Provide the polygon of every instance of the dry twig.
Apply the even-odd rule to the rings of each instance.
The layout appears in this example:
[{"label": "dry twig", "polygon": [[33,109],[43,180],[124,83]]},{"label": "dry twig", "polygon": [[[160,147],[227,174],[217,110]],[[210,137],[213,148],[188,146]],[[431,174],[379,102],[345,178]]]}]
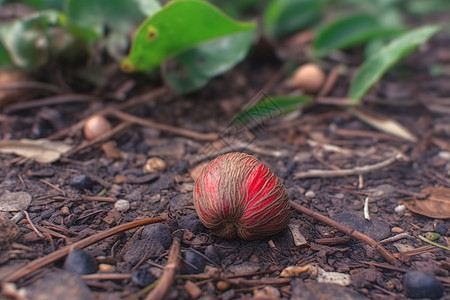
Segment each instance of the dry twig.
[{"label": "dry twig", "polygon": [[294,175],[294,179],[308,178],[315,177],[325,178],[332,177],[341,177],[345,176],[366,174],[386,167],[398,161],[404,160],[405,156],[400,152],[385,160],[375,164],[352,168],[353,169],[331,170],[322,170],[314,169],[303,172],[299,172]]},{"label": "dry twig", "polygon": [[146,300],[157,300],[164,299],[171,287],[175,279],[175,276],[178,268],[180,257],[180,242],[176,239],[174,239],[172,245],[170,249],[166,266],[165,266],[161,277],[158,282],[157,286],[147,295]]},{"label": "dry twig", "polygon": [[164,221],[166,219],[158,216],[153,218],[149,218],[138,220],[115,227],[88,237],[58,250],[43,257],[41,257],[30,262],[22,268],[19,269],[3,279],[2,284],[9,282],[14,282],[28,275],[42,267],[43,267],[60,259],[67,255],[71,249],[76,248],[83,248],[99,241],[106,238],[130,229],[141,226]]},{"label": "dry twig", "polygon": [[291,206],[296,210],[313,218],[329,226],[331,226],[345,233],[350,236],[362,241],[371,246],[375,248],[385,259],[391,263],[396,263],[398,262],[395,256],[390,253],[387,249],[370,237],[354,229],[342,224],[335,221],[327,217],[322,215],[294,202],[295,201],[290,201]]}]

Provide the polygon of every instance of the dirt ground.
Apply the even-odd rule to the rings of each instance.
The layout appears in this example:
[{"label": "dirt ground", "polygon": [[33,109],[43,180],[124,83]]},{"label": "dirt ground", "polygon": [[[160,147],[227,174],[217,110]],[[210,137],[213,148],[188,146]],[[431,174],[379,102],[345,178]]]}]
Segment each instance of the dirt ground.
[{"label": "dirt ground", "polygon": [[[239,132],[239,140],[227,140],[220,133],[226,132],[233,117],[264,89],[266,98],[291,92],[277,76],[284,73],[282,63],[263,53],[255,53],[233,70],[215,79],[201,91],[180,97],[141,76],[130,77],[117,71],[111,73],[102,86],[96,90],[81,82],[68,69],[52,66],[58,71],[33,74],[35,80],[50,83],[62,89],[57,94],[41,89],[15,89],[19,98],[30,98],[31,102],[16,101],[4,107],[0,116],[2,140],[49,138],[65,142],[74,148],[85,143],[81,122],[94,113],[103,112],[117,129],[108,139],[115,142],[115,151],[103,151],[102,143],[91,144],[67,153],[57,162],[44,164],[10,154],[0,154],[0,193],[4,199],[8,193],[23,192],[31,196],[31,202],[23,208],[29,216],[11,210],[5,214],[17,222],[19,233],[2,245],[0,275],[3,279],[35,260],[102,231],[139,219],[161,216],[168,218],[159,225],[148,225],[113,235],[84,248],[88,255],[74,253],[71,263],[61,258],[15,281],[17,290],[9,293],[19,299],[20,291],[25,291],[28,299],[56,299],[63,294],[66,299],[139,299],[138,292],[160,275],[173,239],[181,240],[181,257],[178,275],[168,294],[167,299],[278,299],[406,299],[403,278],[405,271],[416,270],[436,276],[444,287],[444,299],[450,299],[450,260],[448,251],[424,243],[417,236],[437,231],[443,233],[437,242],[448,246],[448,220],[422,216],[400,206],[404,201],[426,197],[422,189],[429,187],[450,188],[450,68],[450,37],[442,33],[399,65],[373,88],[362,105],[365,111],[397,121],[417,136],[417,142],[412,142],[377,130],[358,119],[347,108],[326,104],[317,104],[285,117],[267,120],[256,130],[251,126]],[[198,221],[192,202],[194,168],[222,153],[231,151],[245,152],[256,156],[270,167],[281,179],[291,200],[379,241],[401,234],[401,239],[384,241],[383,246],[397,258],[398,264],[389,263],[374,247],[293,209],[290,227],[269,239],[253,241],[224,240],[214,236]],[[339,170],[371,165],[393,158],[398,153],[404,153],[402,159],[363,175],[295,179],[296,173],[315,169]],[[345,97],[351,76],[361,61],[347,53],[338,61],[328,62],[327,70],[338,64],[347,65],[328,97]],[[345,279],[333,277],[332,281],[350,281],[343,285],[335,285],[318,279],[317,273],[335,272],[346,275]],[[165,163],[165,169],[148,172],[143,169],[147,158],[160,157]],[[282,270],[289,266],[309,266],[295,277],[281,277]],[[74,275],[69,264],[86,267],[92,275]],[[114,201],[126,199],[131,207],[126,211],[118,211]],[[370,221],[364,220],[363,211],[366,196],[369,200]],[[440,65],[442,69],[438,75],[429,73],[431,65]],[[60,101],[53,103],[34,101],[51,96]],[[130,114],[155,123],[150,124],[129,119]],[[191,131],[213,135],[188,136],[182,129]],[[112,113],[107,107],[127,113],[127,116]],[[307,242],[302,244],[297,240],[298,230]],[[169,129],[154,124],[172,125]],[[85,101],[80,95],[90,96]]]}]

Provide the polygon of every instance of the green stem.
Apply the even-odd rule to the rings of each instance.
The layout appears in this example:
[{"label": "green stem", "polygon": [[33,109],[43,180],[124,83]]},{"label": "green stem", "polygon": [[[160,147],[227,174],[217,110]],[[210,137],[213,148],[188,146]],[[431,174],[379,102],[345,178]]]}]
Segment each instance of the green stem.
[{"label": "green stem", "polygon": [[421,240],[430,244],[437,247],[450,251],[450,248],[434,242],[426,239],[426,238],[422,236],[418,236]]}]

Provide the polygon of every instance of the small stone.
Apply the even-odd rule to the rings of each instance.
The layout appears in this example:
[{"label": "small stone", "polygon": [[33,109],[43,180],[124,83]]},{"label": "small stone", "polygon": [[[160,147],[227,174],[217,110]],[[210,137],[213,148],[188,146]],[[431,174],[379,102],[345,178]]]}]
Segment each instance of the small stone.
[{"label": "small stone", "polygon": [[400,214],[405,211],[406,207],[405,205],[401,204],[399,205],[397,205],[394,209],[395,213]]},{"label": "small stone", "polygon": [[195,181],[198,177],[203,169],[208,163],[206,162],[204,163],[202,163],[196,166],[192,169],[189,172],[190,177]]},{"label": "small stone", "polygon": [[306,197],[312,199],[310,198],[314,198],[316,195],[314,191],[310,190],[308,190],[305,194]]},{"label": "small stone", "polygon": [[260,270],[260,267],[258,263],[249,262],[245,262],[240,264],[231,266],[229,267],[229,271],[235,274],[252,273],[256,272]]},{"label": "small stone", "polygon": [[184,266],[182,268],[185,274],[196,274],[201,273],[204,271],[206,264],[204,258],[195,252],[188,250],[186,250],[183,254],[183,258],[185,262]]},{"label": "small stone", "polygon": [[73,178],[70,184],[72,187],[80,189],[90,189],[93,187],[94,183],[89,177],[84,174],[80,174],[82,175],[78,175]]},{"label": "small stone", "polygon": [[26,210],[28,207],[32,199],[31,195],[25,192],[13,192],[5,191],[0,197],[0,211],[10,212],[11,211],[19,211]]},{"label": "small stone", "polygon": [[216,285],[217,289],[220,291],[224,291],[229,289],[231,285],[229,285],[231,284],[225,281],[218,281]]},{"label": "small stone", "polygon": [[119,184],[126,183],[128,181],[126,176],[125,176],[121,174],[118,174],[114,176],[114,182],[115,184]]},{"label": "small stone", "polygon": [[449,160],[450,160],[450,152],[446,151],[441,151],[438,153],[438,157],[442,159]]},{"label": "small stone", "polygon": [[98,271],[104,273],[109,273],[114,272],[115,267],[112,265],[104,263],[100,263],[102,264],[99,264]]},{"label": "small stone", "polygon": [[405,274],[403,278],[404,290],[407,297],[414,299],[428,298],[429,299],[437,299],[441,298],[444,292],[444,289],[442,285],[435,277],[435,276],[417,271],[410,271]]},{"label": "small stone", "polygon": [[166,163],[161,159],[157,157],[152,157],[147,160],[143,168],[143,172],[146,173],[161,172],[165,170],[166,168]]},{"label": "small stone", "polygon": [[391,230],[392,233],[403,233],[404,231],[402,228],[398,227],[393,227]]},{"label": "small stone", "polygon": [[156,277],[150,272],[148,268],[144,267],[140,267],[138,268],[132,272],[131,278],[132,282],[138,286],[143,287],[144,287],[152,283],[156,280]]},{"label": "small stone", "polygon": [[118,200],[114,203],[114,208],[118,210],[120,212],[125,212],[129,210],[130,206],[130,205],[129,201],[122,199]]},{"label": "small stone", "polygon": [[61,213],[64,215],[70,215],[70,211],[68,207],[67,206],[63,206],[61,209]]},{"label": "small stone", "polygon": [[70,272],[76,273],[81,275],[86,274],[91,274],[97,272],[98,266],[96,259],[92,255],[85,251],[79,249],[73,248],[70,252],[65,261],[64,265],[64,269]]}]

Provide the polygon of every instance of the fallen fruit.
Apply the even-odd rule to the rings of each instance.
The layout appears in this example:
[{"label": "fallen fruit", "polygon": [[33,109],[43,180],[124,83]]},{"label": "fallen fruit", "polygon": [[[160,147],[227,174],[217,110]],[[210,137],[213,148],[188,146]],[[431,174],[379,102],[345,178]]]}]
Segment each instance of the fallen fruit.
[{"label": "fallen fruit", "polygon": [[269,237],[281,231],[288,225],[290,217],[290,207],[286,191],[280,180],[267,166],[251,155],[236,152],[222,155],[211,161],[202,171],[195,182],[194,197],[195,208],[201,222],[216,235],[223,238],[232,238],[239,237],[244,240],[254,240]]},{"label": "fallen fruit", "polygon": [[86,139],[88,140],[92,140],[102,135],[108,131],[111,130],[112,127],[110,123],[107,119],[102,116],[98,115],[94,115],[87,120],[84,126],[84,134]]},{"label": "fallen fruit", "polygon": [[297,88],[301,89],[307,93],[315,93],[319,91],[323,84],[325,79],[325,75],[321,68],[315,64],[311,63],[307,63],[297,68],[292,78],[292,85]]}]

